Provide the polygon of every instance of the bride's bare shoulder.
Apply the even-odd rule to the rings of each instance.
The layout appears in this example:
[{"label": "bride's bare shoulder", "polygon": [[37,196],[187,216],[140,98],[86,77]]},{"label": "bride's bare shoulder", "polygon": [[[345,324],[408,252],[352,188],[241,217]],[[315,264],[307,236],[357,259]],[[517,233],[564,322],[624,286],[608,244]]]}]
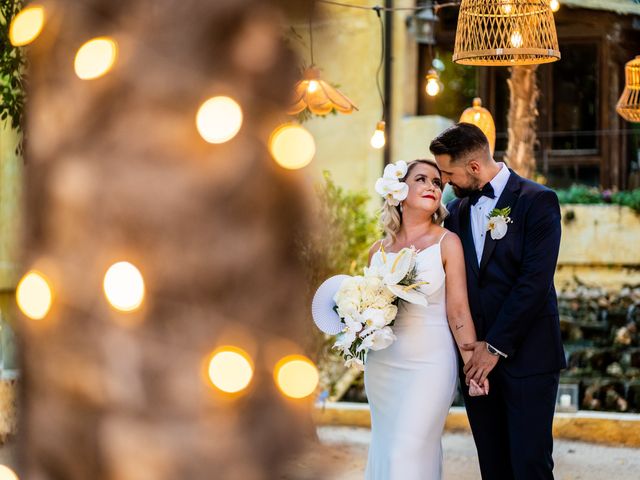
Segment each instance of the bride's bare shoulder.
[{"label": "bride's bare shoulder", "polygon": [[441,248],[444,255],[450,254],[455,255],[463,251],[462,246],[461,240],[457,234],[446,229],[443,229],[445,233],[441,243]]}]

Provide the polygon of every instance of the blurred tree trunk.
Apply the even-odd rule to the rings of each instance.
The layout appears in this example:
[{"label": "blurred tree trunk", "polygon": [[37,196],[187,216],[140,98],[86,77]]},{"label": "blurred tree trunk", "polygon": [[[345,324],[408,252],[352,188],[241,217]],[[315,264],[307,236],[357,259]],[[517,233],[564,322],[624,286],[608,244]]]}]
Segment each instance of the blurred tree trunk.
[{"label": "blurred tree trunk", "polygon": [[[260,0],[84,0],[57,2],[42,36],[32,46],[26,182],[25,268],[39,268],[51,281],[55,295],[53,309],[44,320],[21,322],[23,374],[21,441],[22,478],[33,480],[125,480],[276,479],[285,460],[301,448],[300,438],[312,431],[308,418],[309,401],[286,400],[274,385],[272,369],[279,357],[298,352],[305,331],[304,276],[294,248],[294,231],[304,229],[305,200],[294,175],[277,167],[266,150],[267,139],[288,100],[297,61],[281,44],[276,2]],[[223,343],[242,347],[253,357],[255,378],[244,395],[227,398],[209,384],[204,373],[208,354]],[[202,102],[214,95],[230,95],[242,105],[245,120],[238,136],[223,145],[206,144],[195,129],[195,115]],[[102,291],[103,274],[111,264],[124,259],[139,267],[145,279],[148,294],[140,312],[124,314],[109,308]],[[102,78],[79,81],[72,70],[75,51],[89,38],[109,34],[118,41],[119,55],[114,68]],[[277,3],[298,7],[295,1]]]},{"label": "blurred tree trunk", "polygon": [[510,77],[507,81],[510,93],[510,101],[508,115],[508,144],[505,159],[510,167],[520,175],[526,178],[533,178],[536,170],[536,165],[534,153],[534,148],[537,141],[536,124],[538,115],[537,104],[539,93],[536,75],[537,65],[527,65],[510,67]]}]

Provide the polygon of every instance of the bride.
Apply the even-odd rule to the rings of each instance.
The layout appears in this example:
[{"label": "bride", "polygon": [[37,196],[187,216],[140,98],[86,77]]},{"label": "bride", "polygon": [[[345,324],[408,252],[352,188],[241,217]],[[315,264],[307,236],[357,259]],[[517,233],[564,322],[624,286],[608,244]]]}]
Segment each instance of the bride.
[{"label": "bride", "polygon": [[[446,418],[455,393],[458,371],[456,347],[475,342],[476,335],[468,304],[463,248],[458,237],[441,226],[447,213],[441,202],[443,184],[437,164],[429,160],[416,160],[407,164],[402,162],[386,167],[396,174],[390,190],[376,184],[376,190],[386,198],[381,217],[386,236],[371,247],[369,261],[376,255],[392,255],[405,247],[414,246],[418,250],[416,264],[419,280],[427,283],[420,287],[428,302],[428,307],[401,302],[393,329],[397,340],[386,349],[368,352],[365,370],[365,386],[371,411],[372,435],[366,471],[366,480],[439,480],[442,476],[442,457],[441,438]],[[471,384],[470,395],[488,394],[489,385],[486,381],[483,385]],[[459,350],[465,364],[471,357],[473,352]]]}]

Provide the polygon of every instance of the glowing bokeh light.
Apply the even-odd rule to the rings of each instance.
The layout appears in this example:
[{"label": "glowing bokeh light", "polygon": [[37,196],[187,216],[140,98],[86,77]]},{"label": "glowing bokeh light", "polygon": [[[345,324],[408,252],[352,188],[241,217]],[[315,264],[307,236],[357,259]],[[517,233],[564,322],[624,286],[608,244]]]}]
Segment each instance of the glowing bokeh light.
[{"label": "glowing bokeh light", "polygon": [[274,370],[274,376],[276,383],[283,394],[289,397],[298,399],[307,397],[315,391],[319,381],[319,376],[317,368],[311,360],[301,355],[291,355],[281,359],[276,366]]},{"label": "glowing bokeh light", "polygon": [[135,266],[128,262],[123,261],[114,264],[108,269],[105,275],[103,285],[106,298],[113,307],[118,310],[127,312],[135,310],[140,307],[144,299],[145,293],[145,287],[143,278],[140,272]]},{"label": "glowing bokeh light", "polygon": [[10,468],[4,465],[0,465],[0,480],[19,480],[19,478],[15,472]]},{"label": "glowing bokeh light", "polygon": [[52,290],[47,280],[42,273],[32,270],[25,275],[18,284],[16,292],[16,301],[21,311],[28,317],[35,320],[41,320],[46,316],[50,309],[52,304],[53,296]]},{"label": "glowing bokeh light", "polygon": [[287,169],[299,169],[308,165],[313,159],[315,155],[316,149],[315,141],[312,135],[302,126],[295,124],[286,124],[276,129],[272,134],[269,143],[269,149],[275,161],[281,166]]},{"label": "glowing bokeh light", "polygon": [[99,78],[108,72],[113,66],[117,58],[118,51],[117,44],[114,40],[108,37],[99,37],[91,40],[82,45],[76,54],[74,65],[76,74],[81,79],[86,80]]},{"label": "glowing bokeh light", "polygon": [[11,44],[15,46],[23,46],[33,42],[39,35],[44,27],[45,19],[45,15],[44,8],[39,5],[33,5],[22,9],[14,18],[11,23],[9,35]]},{"label": "glowing bokeh light", "polygon": [[218,144],[226,142],[230,140],[238,134],[243,122],[243,115],[241,107],[236,101],[229,97],[223,96],[217,96],[209,99],[202,104],[199,109],[196,116],[196,124],[198,131],[205,141],[209,143]]},{"label": "glowing bokeh light", "polygon": [[218,348],[212,355],[208,367],[208,373],[211,383],[220,390],[227,393],[237,393],[247,388],[253,376],[253,366],[249,355],[243,350],[234,346],[226,346]]}]

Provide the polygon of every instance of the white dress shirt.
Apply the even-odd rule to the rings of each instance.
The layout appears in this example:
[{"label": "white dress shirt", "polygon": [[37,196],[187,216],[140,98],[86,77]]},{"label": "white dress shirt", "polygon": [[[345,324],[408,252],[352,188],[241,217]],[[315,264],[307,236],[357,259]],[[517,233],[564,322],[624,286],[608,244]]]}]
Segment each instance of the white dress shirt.
[{"label": "white dress shirt", "polygon": [[499,162],[501,169],[490,182],[494,190],[495,198],[492,199],[485,196],[480,197],[477,203],[471,206],[471,210],[470,214],[472,235],[479,266],[480,264],[484,247],[485,239],[487,233],[488,216],[495,207],[508,182],[511,173],[504,163]]}]

